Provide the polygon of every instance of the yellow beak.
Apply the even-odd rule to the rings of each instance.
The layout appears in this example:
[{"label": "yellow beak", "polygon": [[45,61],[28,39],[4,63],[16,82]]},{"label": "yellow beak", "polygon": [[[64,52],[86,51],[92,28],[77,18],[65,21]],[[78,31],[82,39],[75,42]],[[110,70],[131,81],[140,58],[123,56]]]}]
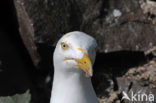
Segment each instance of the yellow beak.
[{"label": "yellow beak", "polygon": [[84,53],[83,57],[80,59],[74,59],[78,64],[77,63],[77,67],[82,69],[88,76],[92,76],[93,75],[92,64],[90,59],[86,53]]}]

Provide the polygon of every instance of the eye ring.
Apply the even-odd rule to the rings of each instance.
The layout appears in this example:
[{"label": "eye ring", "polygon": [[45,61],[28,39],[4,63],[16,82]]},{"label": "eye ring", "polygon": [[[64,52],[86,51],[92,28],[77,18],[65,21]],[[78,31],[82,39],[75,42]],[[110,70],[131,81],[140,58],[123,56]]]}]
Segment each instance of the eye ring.
[{"label": "eye ring", "polygon": [[63,50],[67,50],[69,47],[65,42],[61,42],[61,47]]}]

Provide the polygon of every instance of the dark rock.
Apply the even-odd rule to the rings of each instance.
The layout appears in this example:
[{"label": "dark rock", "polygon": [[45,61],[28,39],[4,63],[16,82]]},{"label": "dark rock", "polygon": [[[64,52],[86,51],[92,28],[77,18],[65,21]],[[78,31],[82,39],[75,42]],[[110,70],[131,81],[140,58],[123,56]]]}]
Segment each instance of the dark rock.
[{"label": "dark rock", "polygon": [[[16,11],[12,1],[8,0],[2,0],[0,4],[0,7],[4,7],[0,9],[1,14],[0,21],[0,64],[0,97],[5,96],[13,95],[17,93],[22,93],[26,91],[27,89],[31,89],[31,91],[32,95],[36,94],[34,90],[34,86],[32,84],[32,80],[30,79],[32,75],[31,75],[32,71],[31,72],[31,73],[29,72],[30,70],[35,70],[33,64],[29,55],[25,47],[18,31],[18,25],[16,15]],[[34,98],[34,97],[35,96],[31,97]]]},{"label": "dark rock", "polygon": [[[148,15],[143,12],[144,11],[140,6],[139,0],[82,0],[63,0],[65,1],[57,0],[14,0],[17,8],[18,4],[19,5],[26,9],[26,13],[28,17],[32,23],[35,34],[33,40],[37,43],[45,43],[48,45],[52,45],[54,46],[57,41],[64,33],[76,30],[80,30],[90,34],[96,38],[99,45],[97,49],[101,52],[106,52],[122,50],[127,50],[142,51],[146,50],[150,48],[154,45],[156,45],[155,37],[156,31],[155,32],[156,26],[148,19]],[[23,16],[22,14],[18,16]],[[19,9],[17,9],[18,13]]]},{"label": "dark rock", "polygon": [[37,65],[39,61],[39,57],[36,49],[36,45],[34,43],[34,27],[33,29],[32,24],[26,11],[25,12],[25,8],[23,6],[22,2],[18,1],[14,3],[16,4],[15,5],[16,7],[18,20],[19,28],[20,35],[25,45],[25,46],[27,49],[34,64]]},{"label": "dark rock", "polygon": [[[121,93],[125,92],[126,93],[127,93],[130,98],[132,94],[133,91],[133,94],[137,94],[137,100],[139,97],[138,98],[139,93],[140,95],[144,93],[147,95],[147,99],[150,93],[151,94],[155,96],[156,94],[156,72],[155,68],[156,64],[155,61],[150,61],[150,62],[142,66],[133,68],[130,68],[128,72],[123,75],[122,77],[118,77],[116,78],[117,80],[118,88]],[[125,103],[131,103],[131,101],[127,100],[125,100]],[[140,101],[136,101],[135,103],[140,103]],[[141,102],[142,103],[146,102],[145,101]]]},{"label": "dark rock", "polygon": [[[39,64],[39,70],[44,71],[40,73],[43,74],[45,78],[48,75],[52,76],[53,70],[52,65],[52,53],[54,49],[56,43],[61,36],[66,33],[71,31],[78,30],[83,31],[91,35],[97,39],[98,45],[99,59],[97,55],[97,59],[95,65],[95,75],[93,78],[93,84],[97,93],[97,94],[100,99],[104,96],[106,98],[103,102],[110,103],[120,103],[122,96],[122,90],[129,94],[131,90],[137,92],[142,89],[144,93],[149,93],[151,90],[156,96],[156,77],[155,73],[156,63],[150,64],[151,62],[147,61],[145,57],[149,56],[151,61],[155,56],[155,48],[156,42],[155,38],[156,32],[155,17],[155,13],[149,9],[146,11],[146,6],[144,2],[149,0],[62,0],[14,0],[17,12],[18,19],[20,31],[21,36],[30,55],[35,64],[37,64],[39,60],[37,53],[41,56],[41,60]],[[43,96],[48,101],[49,101],[51,85],[48,89],[42,81],[37,84],[43,84],[42,87],[38,87],[39,89],[44,88],[47,95]],[[147,63],[139,67],[135,67],[143,63]],[[151,52],[153,54],[151,58],[150,56]],[[43,97],[41,93],[39,97]],[[123,102],[128,103],[128,100]],[[51,75],[49,71],[52,71]],[[154,0],[151,2],[155,2]]]},{"label": "dark rock", "polygon": [[[117,79],[119,87],[119,92],[120,90],[122,94],[122,98],[124,96],[123,92],[126,93],[131,100],[130,101],[126,99],[123,99],[124,103],[130,103],[132,102],[132,98],[136,93],[135,99],[136,97],[136,99],[135,103],[145,103],[146,99],[145,96],[142,100],[141,96],[142,94],[146,94],[147,96],[147,102],[149,103],[149,98],[148,98],[151,93],[154,97],[156,94],[156,89],[154,89],[144,85],[143,87],[141,84],[141,80],[140,82],[130,79],[123,78],[119,78]],[[140,96],[140,97],[138,96],[139,94]],[[131,95],[134,94],[133,96]],[[155,102],[155,97],[154,100]]]}]

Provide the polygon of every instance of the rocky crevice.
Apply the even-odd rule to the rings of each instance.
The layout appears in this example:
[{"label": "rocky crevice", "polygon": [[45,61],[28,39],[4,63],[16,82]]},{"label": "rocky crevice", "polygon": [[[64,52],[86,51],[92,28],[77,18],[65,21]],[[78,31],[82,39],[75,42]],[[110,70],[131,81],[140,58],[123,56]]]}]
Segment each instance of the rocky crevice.
[{"label": "rocky crevice", "polygon": [[[0,75],[4,85],[1,85],[4,90],[0,89],[0,95],[11,95],[14,93],[20,93],[26,89],[31,89],[32,99],[33,103],[49,103],[49,102],[53,72],[52,56],[55,45],[57,41],[64,33],[76,30],[80,30],[90,34],[97,39],[98,45],[97,58],[94,67],[94,74],[92,81],[100,103],[128,103],[130,102],[122,99],[124,90],[128,95],[133,91],[137,92],[140,90],[145,93],[151,92],[156,95],[156,70],[155,72],[156,64],[156,51],[155,47],[156,43],[155,37],[156,33],[155,18],[155,0],[66,0],[62,1],[58,0],[14,0],[14,4],[9,2],[10,12],[14,12],[13,16],[8,15],[2,19],[7,20],[12,20],[7,18],[13,18],[13,23],[8,21],[9,27],[4,21],[4,24],[0,30],[2,42],[0,48],[5,48],[0,53]],[[8,85],[13,86],[9,89]],[[11,34],[17,34],[15,35],[9,35]],[[12,50],[12,53],[8,52]],[[19,29],[17,26],[18,23]]]}]

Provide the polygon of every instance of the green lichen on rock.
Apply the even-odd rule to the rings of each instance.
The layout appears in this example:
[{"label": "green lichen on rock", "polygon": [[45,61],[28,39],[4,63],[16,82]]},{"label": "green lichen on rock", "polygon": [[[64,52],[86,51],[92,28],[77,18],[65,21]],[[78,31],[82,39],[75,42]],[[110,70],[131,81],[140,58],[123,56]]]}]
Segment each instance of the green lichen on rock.
[{"label": "green lichen on rock", "polygon": [[23,94],[16,94],[12,96],[0,97],[0,103],[30,103],[31,97],[31,93],[30,95],[29,90],[28,90]]}]

